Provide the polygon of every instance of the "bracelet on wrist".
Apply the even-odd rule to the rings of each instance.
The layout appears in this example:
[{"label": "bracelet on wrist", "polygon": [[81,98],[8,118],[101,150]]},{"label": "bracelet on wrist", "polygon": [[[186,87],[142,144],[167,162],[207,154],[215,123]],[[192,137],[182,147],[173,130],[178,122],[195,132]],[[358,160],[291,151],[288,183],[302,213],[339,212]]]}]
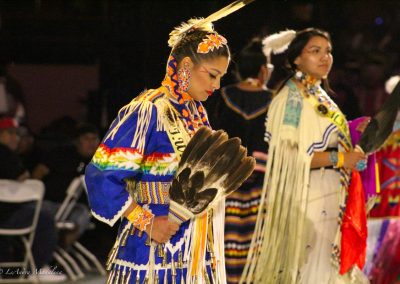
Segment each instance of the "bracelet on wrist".
[{"label": "bracelet on wrist", "polygon": [[336,168],[342,168],[344,165],[344,153],[342,152],[338,152],[338,161],[336,165]]},{"label": "bracelet on wrist", "polygon": [[329,152],[329,160],[334,168],[339,168],[343,167],[344,163],[344,156],[343,152],[334,151],[330,151],[332,152]]},{"label": "bracelet on wrist", "polygon": [[335,166],[336,168],[336,166],[338,162],[338,152],[336,151],[330,151],[329,154],[329,160],[334,168]]},{"label": "bracelet on wrist", "polygon": [[145,231],[148,225],[151,224],[153,217],[154,219],[154,214],[146,210],[139,205],[138,205],[128,214],[127,218],[135,227],[141,231]]}]

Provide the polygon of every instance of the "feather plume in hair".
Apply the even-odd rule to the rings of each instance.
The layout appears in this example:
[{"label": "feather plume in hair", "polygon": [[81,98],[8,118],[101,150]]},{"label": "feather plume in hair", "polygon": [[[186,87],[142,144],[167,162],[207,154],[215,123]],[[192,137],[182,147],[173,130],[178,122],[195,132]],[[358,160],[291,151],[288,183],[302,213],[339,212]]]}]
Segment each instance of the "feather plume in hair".
[{"label": "feather plume in hair", "polygon": [[282,31],[278,33],[273,34],[264,38],[262,42],[263,44],[263,51],[265,55],[265,56],[269,57],[271,55],[271,51],[274,54],[279,54],[284,52],[295,37],[296,35],[296,31],[292,30],[285,30],[287,31]]},{"label": "feather plume in hair", "polygon": [[214,31],[212,23],[238,10],[248,4],[255,0],[237,0],[223,8],[205,18],[193,18],[177,27],[170,33],[170,36],[168,41],[168,45],[172,48],[178,43],[182,40],[182,39],[190,30],[195,29],[199,29],[210,33]]},{"label": "feather plume in hair", "polygon": [[214,13],[210,15],[206,18],[196,24],[195,27],[196,28],[200,27],[205,24],[210,23],[217,21],[222,18],[225,17],[247,5],[254,1],[255,0],[237,0],[228,5]]},{"label": "feather plume in hair", "polygon": [[168,42],[169,47],[173,47],[180,42],[185,35],[192,29],[196,26],[197,29],[208,32],[210,33],[214,31],[212,22],[208,22],[203,24],[200,26],[196,25],[201,22],[202,22],[203,18],[193,18],[188,21],[189,22],[184,22],[179,26],[174,28],[174,30],[169,34],[170,36]]},{"label": "feather plume in hair", "polygon": [[202,213],[215,204],[221,199],[235,190],[249,177],[253,170],[255,165],[255,161],[253,157],[247,157],[247,150],[242,146],[239,138],[230,138],[223,130],[213,131],[205,127],[201,127],[189,142],[182,156],[177,172],[170,189],[170,218],[176,222],[180,223]]}]

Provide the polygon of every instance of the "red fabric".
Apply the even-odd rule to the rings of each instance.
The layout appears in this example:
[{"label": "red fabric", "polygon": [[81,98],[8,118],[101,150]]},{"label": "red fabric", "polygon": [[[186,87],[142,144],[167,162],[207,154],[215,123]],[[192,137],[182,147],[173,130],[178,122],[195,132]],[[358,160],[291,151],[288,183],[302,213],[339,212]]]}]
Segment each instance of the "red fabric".
[{"label": "red fabric", "polygon": [[356,264],[361,270],[365,263],[366,253],[367,231],[367,223],[364,192],[359,171],[352,171],[351,181],[348,192],[346,208],[341,227],[342,234],[341,245],[341,259],[340,274],[344,274]]},{"label": "red fabric", "polygon": [[379,150],[376,154],[379,166],[379,170],[381,186],[381,191],[378,195],[378,199],[374,207],[370,213],[370,217],[384,217],[393,216],[397,217],[400,216],[400,131],[392,134],[393,142]]},{"label": "red fabric", "polygon": [[9,117],[0,119],[0,129],[1,129],[18,128],[18,124],[16,120],[12,118],[7,118]]}]

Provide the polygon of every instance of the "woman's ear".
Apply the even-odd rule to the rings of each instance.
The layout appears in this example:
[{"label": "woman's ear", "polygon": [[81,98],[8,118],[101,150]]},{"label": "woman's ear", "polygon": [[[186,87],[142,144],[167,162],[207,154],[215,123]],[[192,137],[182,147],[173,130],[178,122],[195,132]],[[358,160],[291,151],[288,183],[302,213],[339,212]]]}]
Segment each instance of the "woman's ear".
[{"label": "woman's ear", "polygon": [[294,60],[294,64],[297,66],[300,65],[301,61],[301,58],[299,56]]},{"label": "woman's ear", "polygon": [[187,56],[183,58],[180,63],[180,67],[185,66],[191,69],[193,68],[194,64],[190,57],[188,56]]}]

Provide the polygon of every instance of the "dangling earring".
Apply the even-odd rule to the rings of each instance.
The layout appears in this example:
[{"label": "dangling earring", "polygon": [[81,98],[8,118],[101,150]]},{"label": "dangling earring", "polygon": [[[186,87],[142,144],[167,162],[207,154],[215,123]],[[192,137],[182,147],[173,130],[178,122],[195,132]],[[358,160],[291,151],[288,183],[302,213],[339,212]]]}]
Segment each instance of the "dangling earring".
[{"label": "dangling earring", "polygon": [[305,76],[305,75],[302,71],[298,70],[297,69],[294,76],[298,81],[302,82],[300,81],[304,80]]},{"label": "dangling earring", "polygon": [[179,87],[180,91],[186,92],[189,90],[190,86],[191,71],[190,71],[188,62],[185,62],[182,68],[178,70],[178,79]]}]

